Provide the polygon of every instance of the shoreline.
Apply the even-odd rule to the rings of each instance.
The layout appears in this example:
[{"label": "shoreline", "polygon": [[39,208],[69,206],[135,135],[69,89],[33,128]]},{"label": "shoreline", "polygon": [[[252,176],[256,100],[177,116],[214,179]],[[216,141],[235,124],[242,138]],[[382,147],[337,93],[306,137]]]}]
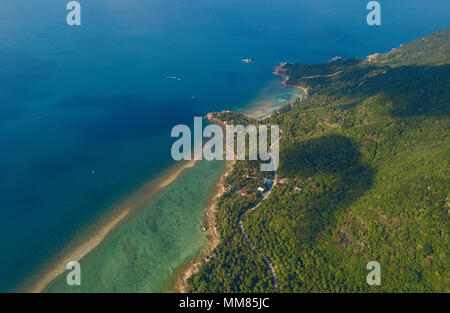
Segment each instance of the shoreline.
[{"label": "shoreline", "polygon": [[[226,170],[221,175],[215,186],[215,190],[210,198],[209,203],[205,211],[205,219],[207,230],[207,242],[198,255],[192,259],[189,263],[180,269],[176,276],[173,290],[178,293],[188,293],[188,281],[190,277],[198,272],[202,264],[208,261],[211,254],[220,242],[220,236],[216,228],[215,218],[215,214],[217,206],[217,200],[226,192],[225,185],[225,180],[229,173],[233,170],[236,161],[235,159],[231,161],[226,161]],[[212,116],[210,112],[206,116],[207,120],[220,126],[226,135],[226,124]]]},{"label": "shoreline", "polygon": [[65,266],[71,261],[79,262],[83,258],[99,245],[111,231],[113,229],[127,216],[128,216],[132,209],[128,208],[120,213],[107,224],[98,231],[99,232],[83,245],[75,249],[70,255],[63,258],[63,260],[59,261],[55,269],[47,273],[31,288],[26,292],[35,293],[41,293],[56,279],[63,274],[67,270]]},{"label": "shoreline", "polygon": [[[297,85],[289,84],[287,82],[290,78],[286,73],[284,66],[288,64],[288,62],[283,62],[278,65],[274,67],[273,75],[280,77],[282,80],[281,85],[285,87],[297,89],[301,91],[301,96],[297,98],[301,100],[307,97],[309,92],[308,88]],[[272,109],[272,107],[268,107],[264,106],[256,107],[243,113],[242,114],[260,121],[264,120],[271,117],[275,112],[276,114],[277,109],[281,108],[283,104],[279,106]],[[291,101],[291,108],[293,104]],[[290,101],[286,101],[288,104]],[[267,112],[267,114],[263,114]]]},{"label": "shoreline", "polygon": [[[38,293],[42,292],[57,278],[67,271],[66,264],[71,261],[79,261],[85,257],[102,243],[105,238],[122,222],[132,213],[136,211],[140,204],[152,196],[158,191],[166,187],[172,183],[182,174],[184,170],[195,166],[198,160],[186,161],[182,166],[177,167],[175,166],[171,167],[156,177],[147,182],[135,192],[119,203],[116,207],[122,208],[110,215],[103,218],[93,226],[98,228],[93,234],[85,230],[82,231],[80,236],[76,236],[72,241],[74,249],[67,248],[68,252],[63,249],[59,257],[57,254],[57,260],[52,262],[48,265],[44,265],[43,274],[36,274],[37,278],[32,278],[25,282],[31,283],[32,287],[28,288],[23,288],[25,292]],[[226,192],[224,182],[229,173],[233,170],[236,160],[226,162],[226,169],[221,175],[216,184],[215,189],[210,199],[207,207],[205,211],[205,222],[207,229],[207,243],[200,253],[178,272],[175,277],[175,292],[179,292],[184,293],[188,292],[188,279],[198,271],[203,263],[208,261],[210,255],[220,242],[220,236],[216,228],[215,218],[215,214],[217,207],[217,200]],[[283,78],[282,85],[288,87],[300,89],[303,97],[307,96],[308,88],[287,84],[289,78],[284,72],[283,66],[288,63],[282,63],[275,67],[273,74]],[[227,126],[222,121],[208,118],[212,122],[218,124],[222,127]],[[82,244],[78,244],[85,235],[89,239]],[[262,120],[270,117],[273,112],[257,119]],[[71,243],[67,244],[70,248]],[[163,180],[160,178],[166,176]],[[155,181],[158,182],[155,187]]]},{"label": "shoreline", "polygon": [[[233,169],[236,162],[235,158],[233,161],[227,161],[226,170],[221,176],[216,185],[216,190],[213,194],[205,213],[205,219],[207,227],[208,236],[208,242],[199,254],[195,257],[184,267],[180,270],[176,276],[175,285],[172,289],[178,293],[188,293],[189,291],[188,280],[199,271],[201,266],[210,260],[211,254],[220,242],[220,236],[216,229],[215,216],[218,200],[226,191],[224,183],[226,178]],[[273,74],[283,78],[282,85],[286,87],[301,89],[302,93],[302,98],[307,97],[308,93],[307,88],[288,84],[286,83],[289,78],[284,72],[283,66],[288,63],[284,62],[274,68]],[[212,116],[209,112],[206,117],[209,121],[219,125],[224,129],[226,128],[226,124]],[[256,119],[263,120],[272,117],[273,112]],[[247,115],[251,116],[249,112]]]},{"label": "shoreline", "polygon": [[188,283],[187,283],[190,277],[197,273],[203,264],[209,261],[209,257],[210,255],[220,242],[220,236],[216,228],[215,214],[217,209],[217,201],[226,191],[224,182],[226,178],[232,170],[236,161],[226,161],[226,170],[220,177],[215,187],[215,191],[210,198],[207,208],[205,211],[205,222],[207,229],[207,244],[201,249],[203,250],[176,274],[174,291],[178,293],[189,293]]},{"label": "shoreline", "polygon": [[287,87],[299,89],[302,91],[303,95],[302,97],[304,97],[308,96],[308,88],[296,85],[286,83],[288,82],[290,78],[286,73],[286,69],[285,71],[284,66],[288,64],[288,62],[283,62],[274,68],[273,74],[282,78],[283,79],[282,84],[282,85]]},{"label": "shoreline", "polygon": [[[75,237],[68,245],[70,247],[72,242],[80,242],[84,236],[90,239],[81,244],[75,245],[73,249],[67,248],[63,248],[60,256],[56,256],[57,260],[45,265],[42,274],[38,273],[35,278],[31,278],[23,283],[22,286],[29,284],[33,286],[20,288],[29,293],[41,293],[57,278],[67,271],[66,264],[71,261],[79,261],[85,257],[92,251],[101,244],[106,237],[110,233],[122,222],[134,212],[136,211],[140,204],[152,197],[159,191],[174,182],[186,169],[191,168],[196,164],[196,160],[186,161],[182,166],[173,166],[163,172],[155,178],[150,179],[140,188],[114,207],[124,208],[115,212],[108,216],[101,218],[99,222],[93,224],[99,228],[93,233],[89,233],[89,230],[82,230],[80,235]],[[155,188],[155,181],[160,181]]]}]

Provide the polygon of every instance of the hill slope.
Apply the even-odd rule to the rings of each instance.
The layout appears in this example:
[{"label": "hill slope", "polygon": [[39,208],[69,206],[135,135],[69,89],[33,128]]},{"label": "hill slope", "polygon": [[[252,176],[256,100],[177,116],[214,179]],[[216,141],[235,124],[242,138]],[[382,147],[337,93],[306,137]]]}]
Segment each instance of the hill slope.
[{"label": "hill slope", "polygon": [[[264,123],[279,124],[283,132],[279,173],[285,184],[275,189],[267,200],[255,211],[245,216],[244,225],[251,240],[275,264],[281,292],[415,292],[450,292],[448,237],[450,204],[449,189],[450,131],[450,28],[367,60],[341,59],[317,65],[285,64],[281,70],[287,78],[286,83],[308,89],[308,97],[282,108]],[[235,196],[233,190],[243,188],[253,191],[262,178],[255,163],[241,161],[227,180],[231,190],[222,197],[217,215],[222,241],[209,262],[189,281],[193,291],[273,291],[270,275],[262,260],[252,252],[237,229],[237,217],[244,211],[259,201],[258,195]],[[368,261],[378,261],[381,266],[382,284],[369,287],[366,282]],[[243,117],[231,114],[221,114],[220,119],[250,122]]]}]

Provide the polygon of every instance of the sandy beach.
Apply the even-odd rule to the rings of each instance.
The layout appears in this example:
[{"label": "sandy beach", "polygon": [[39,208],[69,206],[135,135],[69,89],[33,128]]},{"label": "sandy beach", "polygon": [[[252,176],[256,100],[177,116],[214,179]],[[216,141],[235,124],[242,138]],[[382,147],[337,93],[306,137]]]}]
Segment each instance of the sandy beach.
[{"label": "sandy beach", "polygon": [[[175,181],[186,169],[194,167],[197,161],[195,160],[186,161],[181,165],[173,167],[161,175],[158,179],[153,179],[148,182],[142,187],[126,199],[114,207],[117,212],[117,208],[122,208],[119,212],[97,223],[98,229],[95,233],[85,232],[74,241],[78,243],[83,241],[83,244],[69,244],[68,247],[74,247],[69,252],[61,253],[62,257],[56,258],[58,260],[48,265],[39,278],[30,280],[27,285],[32,285],[25,291],[36,293],[43,292],[48,285],[55,279],[66,271],[66,264],[71,261],[79,261],[87,255],[101,243],[110,232],[130,215],[141,204],[152,196],[158,191],[166,187]],[[196,257],[176,275],[174,291],[183,293],[188,292],[188,286],[187,282],[190,277],[198,271],[203,262],[207,262],[211,253],[220,241],[220,237],[217,231],[215,223],[215,214],[217,207],[217,200],[222,196],[225,191],[224,182],[228,174],[232,171],[235,161],[227,161],[226,170],[221,176],[216,185],[215,191],[210,200],[208,206],[205,211],[205,222],[207,229],[208,243],[199,255]],[[281,83],[285,86],[297,88],[301,89],[306,97],[308,89],[297,86],[285,84],[289,78],[284,74],[283,63],[275,68],[274,74],[280,76],[285,80]],[[213,118],[209,120],[225,128],[225,123]],[[272,114],[269,114],[259,119],[269,118]],[[256,108],[257,112],[260,112],[261,108]],[[89,238],[86,240],[79,239],[85,237]],[[203,149],[208,148],[205,145]]]},{"label": "sandy beach", "polygon": [[284,68],[285,65],[289,63],[286,62],[283,62],[274,68],[273,74],[277,76],[279,76],[283,78],[283,82],[282,83],[284,86],[293,88],[300,89],[302,92],[304,97],[308,96],[308,89],[304,87],[286,83],[289,81],[290,77],[286,74],[286,70]]},{"label": "sandy beach", "polygon": [[197,257],[190,261],[188,265],[183,268],[177,275],[174,290],[181,293],[188,293],[188,279],[193,275],[198,272],[202,264],[208,261],[210,255],[220,242],[220,236],[216,228],[215,215],[217,208],[217,201],[225,192],[225,179],[232,170],[235,163],[235,161],[227,161],[226,170],[221,176],[216,185],[215,191],[209,202],[208,206],[205,212],[205,223],[207,228],[208,244]]},{"label": "sandy beach", "polygon": [[[113,207],[116,208],[124,208],[112,216],[109,216],[103,220],[97,223],[98,228],[93,235],[88,231],[82,232],[82,235],[72,241],[75,242],[84,242],[77,245],[73,243],[68,245],[69,252],[61,252],[62,257],[57,258],[57,260],[46,266],[41,275],[23,284],[25,286],[32,286],[25,289],[25,292],[38,293],[43,292],[48,285],[55,279],[66,271],[66,264],[71,261],[79,261],[87,255],[101,243],[109,233],[146,200],[147,200],[158,191],[174,182],[186,169],[191,168],[197,163],[197,160],[185,161],[183,165],[177,165],[165,172],[158,178],[152,179],[137,191],[121,202]],[[155,181],[159,182],[155,188]],[[88,238],[87,240],[79,239],[81,238]]]},{"label": "sandy beach", "polygon": [[[233,169],[236,159],[226,162],[226,170],[221,176],[216,185],[215,190],[210,200],[205,212],[205,222],[207,229],[208,244],[204,248],[199,255],[192,260],[184,267],[180,271],[176,276],[174,291],[182,293],[188,293],[188,279],[193,275],[198,272],[202,264],[208,261],[212,252],[216,248],[220,241],[220,236],[216,228],[215,215],[217,208],[217,201],[225,192],[225,179]],[[226,134],[226,124],[220,120],[214,118],[210,113],[205,116],[209,121],[218,125],[222,128],[224,134]]]},{"label": "sandy beach", "polygon": [[[231,161],[227,161],[226,170],[221,177],[216,186],[215,192],[210,201],[207,209],[205,215],[206,224],[208,229],[208,245],[204,248],[202,252],[177,274],[176,281],[174,289],[176,292],[185,293],[189,292],[188,281],[190,277],[198,272],[202,264],[209,261],[211,254],[220,242],[220,236],[217,230],[215,222],[215,215],[217,208],[217,201],[225,192],[225,179],[233,169],[236,160]],[[282,83],[285,86],[295,88],[302,90],[302,97],[307,97],[308,93],[308,89],[298,86],[286,84],[286,81],[290,78],[285,75],[283,67],[286,63],[282,63],[274,69],[274,75],[280,76],[284,79]],[[225,130],[226,125],[225,123],[215,118],[210,114],[207,115],[208,120],[219,125]],[[246,115],[254,115],[264,110],[256,108],[255,111],[249,112]],[[271,117],[272,113],[258,118],[258,120],[263,120]]]},{"label": "sandy beach", "polygon": [[[274,104],[274,101],[272,100],[259,101],[257,106],[251,106],[241,113],[247,116],[255,119],[261,121],[271,117],[278,109],[282,107],[283,104],[288,103],[292,104],[292,103],[299,98],[302,99],[308,95],[308,89],[304,87],[286,83],[289,81],[289,77],[286,73],[284,66],[289,63],[283,62],[274,68],[273,74],[282,78],[281,85],[286,87],[291,88],[297,89],[301,91],[301,95],[300,95],[294,99],[289,100],[291,101],[286,100],[286,102],[281,104]],[[331,77],[336,75],[340,73],[334,73],[336,74],[327,75],[327,77]],[[313,76],[308,78],[314,78]]]},{"label": "sandy beach", "polygon": [[190,160],[192,161],[187,161],[187,163],[183,166],[178,169],[170,175],[158,185],[158,189],[164,188],[165,187],[169,185],[176,180],[185,169],[194,167],[197,161],[195,160]]},{"label": "sandy beach", "polygon": [[[216,185],[215,191],[209,202],[208,206],[205,213],[205,219],[208,235],[208,244],[197,257],[190,261],[188,265],[183,268],[177,275],[174,289],[176,292],[185,293],[189,292],[188,280],[192,275],[196,274],[204,263],[209,261],[211,254],[220,242],[220,236],[217,230],[216,225],[215,216],[217,208],[217,200],[226,192],[225,183],[225,179],[233,169],[236,162],[236,158],[232,161],[227,161],[225,171],[221,176]],[[220,120],[216,119],[211,114],[207,114],[207,119],[212,122],[222,127],[225,135],[226,124]],[[261,119],[269,118],[271,114],[262,117]]]},{"label": "sandy beach", "polygon": [[55,265],[53,270],[46,273],[28,292],[34,293],[38,293],[44,291],[47,286],[55,279],[66,271],[66,265],[71,261],[79,261],[91,251],[100,244],[109,232],[122,220],[131,212],[131,208],[127,208],[111,220],[105,225],[91,238],[83,245],[78,247],[69,255]]}]

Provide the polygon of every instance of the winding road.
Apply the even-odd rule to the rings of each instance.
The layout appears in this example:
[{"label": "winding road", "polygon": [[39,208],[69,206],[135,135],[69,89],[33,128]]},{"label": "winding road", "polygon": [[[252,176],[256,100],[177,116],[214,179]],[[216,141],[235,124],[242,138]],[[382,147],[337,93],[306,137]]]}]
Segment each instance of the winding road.
[{"label": "winding road", "polygon": [[[274,286],[274,290],[276,293],[280,293],[278,279],[275,269],[270,260],[267,256],[260,251],[256,247],[250,239],[247,234],[243,226],[243,220],[246,214],[256,210],[262,203],[262,202],[268,198],[277,183],[278,177],[278,173],[276,169],[272,186],[257,205],[252,208],[247,210],[243,213],[241,215],[239,219],[239,227],[241,232],[252,249],[256,253],[261,256],[269,268],[271,272],[272,277]],[[277,142],[282,138],[280,137]]]},{"label": "winding road", "polygon": [[[272,276],[274,287],[274,292],[278,293],[280,292],[279,287],[278,279],[275,268],[272,264],[269,258],[264,254],[260,252],[249,238],[243,226],[243,220],[246,214],[256,210],[261,204],[264,200],[268,198],[277,182],[278,178],[278,173],[276,169],[274,172],[274,178],[272,186],[257,205],[252,208],[248,209],[244,212],[243,212],[239,218],[239,227],[241,232],[252,249],[256,253],[261,256],[269,268]],[[212,122],[218,124],[225,129],[227,124],[215,118],[210,113],[207,115],[207,119]],[[281,140],[281,135],[275,142],[270,145],[269,150],[271,150],[272,146],[277,143]],[[271,154],[272,160],[275,160]]]}]

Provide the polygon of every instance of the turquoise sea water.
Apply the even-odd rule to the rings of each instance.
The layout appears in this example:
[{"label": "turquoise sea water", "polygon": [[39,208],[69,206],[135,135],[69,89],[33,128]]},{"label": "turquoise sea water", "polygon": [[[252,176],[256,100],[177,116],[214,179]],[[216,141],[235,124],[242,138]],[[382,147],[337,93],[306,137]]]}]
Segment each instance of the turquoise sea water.
[{"label": "turquoise sea water", "polygon": [[[386,50],[448,26],[449,1],[422,1],[402,0],[382,2],[382,27],[370,27],[365,23],[366,1],[340,0],[250,0],[246,1],[228,0],[79,0],[82,7],[82,27],[66,26],[66,1],[40,0],[3,0],[0,5],[0,200],[0,291],[13,291],[46,264],[83,229],[110,212],[114,205],[152,177],[156,177],[173,164],[170,157],[170,128],[179,123],[191,123],[194,116],[225,109],[243,110],[278,99],[286,91],[271,87],[280,80],[272,76],[272,67],[282,61],[313,63],[325,61],[337,55],[345,57],[364,56]],[[132,290],[160,290],[174,269],[198,251],[204,239],[198,231],[206,197],[182,185],[174,185],[174,197],[187,201],[185,209],[193,216],[192,227],[185,223],[173,237],[198,238],[190,245],[181,245],[184,239],[172,243],[180,249],[158,250],[160,259],[175,261],[165,270],[155,267],[159,274],[151,285]],[[203,181],[210,188],[221,171],[217,168],[205,168],[200,164],[191,171],[212,174]],[[158,207],[155,201],[142,211],[142,218],[150,222]],[[149,242],[171,231],[169,227],[151,228],[156,232]],[[133,283],[133,270],[129,269],[130,277],[120,276],[126,287]],[[92,254],[92,260],[113,249],[113,245]],[[150,257],[154,250],[149,249],[138,255]],[[154,217],[167,226],[174,221]],[[253,63],[242,63],[242,58],[253,58]],[[137,217],[129,225],[138,225],[140,221]],[[189,182],[189,171],[184,180]],[[174,76],[182,80],[167,78]]]},{"label": "turquoise sea water", "polygon": [[91,253],[80,261],[83,282],[80,286],[67,286],[65,274],[61,276],[46,288],[46,292],[160,292],[173,290],[174,278],[178,270],[186,264],[200,252],[206,241],[206,236],[200,226],[205,224],[205,216],[204,209],[208,204],[217,176],[225,170],[224,162],[216,162],[200,161],[192,168],[186,169],[177,180],[155,197],[141,204],[139,208],[139,212],[114,231]]}]

